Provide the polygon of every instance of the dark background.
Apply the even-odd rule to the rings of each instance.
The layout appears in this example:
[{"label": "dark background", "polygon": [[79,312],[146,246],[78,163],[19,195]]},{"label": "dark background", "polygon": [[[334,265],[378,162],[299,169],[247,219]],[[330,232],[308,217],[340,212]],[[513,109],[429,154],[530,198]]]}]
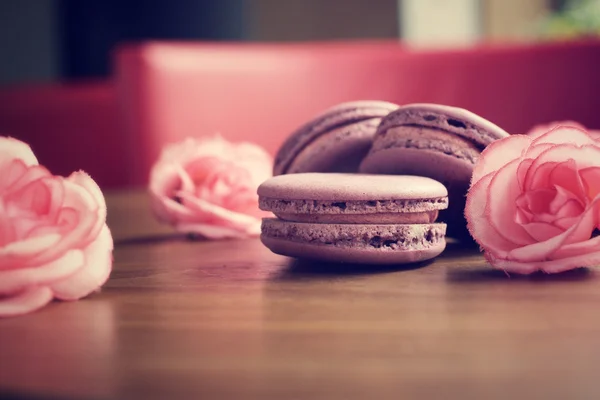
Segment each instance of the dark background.
[{"label": "dark background", "polygon": [[[99,78],[111,76],[111,52],[118,43],[147,40],[196,40],[275,41],[366,38],[400,38],[399,13],[401,0],[0,0],[0,85],[45,82],[78,78]],[[566,0],[547,0],[554,9],[560,8]]]},{"label": "dark background", "polygon": [[178,0],[174,1],[154,0],[58,0],[55,5],[59,24],[59,39],[62,50],[60,75],[64,78],[74,78],[104,76],[110,74],[110,65],[108,56],[116,43],[156,39],[179,40],[242,40],[244,36],[244,0]]},{"label": "dark background", "polygon": [[272,41],[360,38],[389,38],[398,36],[397,0],[122,0],[0,0],[0,85],[60,81],[76,78],[101,78],[111,75],[111,52],[118,43],[147,40],[199,40]]}]

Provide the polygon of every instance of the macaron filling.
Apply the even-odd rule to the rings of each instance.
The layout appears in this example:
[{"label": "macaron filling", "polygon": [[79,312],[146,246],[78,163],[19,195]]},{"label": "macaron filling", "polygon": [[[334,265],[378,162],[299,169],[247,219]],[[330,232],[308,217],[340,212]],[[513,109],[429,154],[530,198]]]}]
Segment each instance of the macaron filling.
[{"label": "macaron filling", "polygon": [[259,197],[259,209],[266,211],[271,211],[275,213],[290,214],[308,214],[312,213],[327,214],[363,214],[386,213],[415,213],[426,212],[434,210],[442,210],[448,208],[448,198],[445,196],[436,198],[414,199],[363,200],[347,200],[343,201],[337,200],[314,200],[292,199],[280,199],[265,197]]},{"label": "macaron filling", "polygon": [[423,224],[435,222],[439,212],[437,210],[426,212],[404,213],[400,212],[392,213],[352,214],[313,214],[309,213],[305,214],[280,213],[276,212],[274,214],[280,219],[288,221],[305,222],[328,223],[353,224],[359,223],[368,224],[379,224],[383,223],[390,224]]},{"label": "macaron filling", "polygon": [[441,244],[445,244],[445,237],[446,225],[441,223],[409,225],[377,224],[328,224],[292,223],[270,218],[264,218],[262,224],[262,235],[266,237],[316,245],[340,247],[345,248],[369,248],[383,251],[416,250],[426,249]]},{"label": "macaron filling", "polygon": [[448,135],[447,133],[434,128],[415,126],[395,126],[379,134],[377,139],[372,146],[371,153],[373,153],[391,148],[403,148],[436,151],[468,162],[474,164],[479,156],[481,151],[478,146],[471,141],[463,138],[457,135]]}]

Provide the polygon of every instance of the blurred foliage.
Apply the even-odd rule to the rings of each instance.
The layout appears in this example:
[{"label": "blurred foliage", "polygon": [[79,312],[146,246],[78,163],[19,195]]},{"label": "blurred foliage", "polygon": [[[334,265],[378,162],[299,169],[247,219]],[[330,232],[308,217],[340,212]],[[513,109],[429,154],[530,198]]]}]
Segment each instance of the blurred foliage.
[{"label": "blurred foliage", "polygon": [[559,11],[552,14],[543,21],[541,29],[542,36],[552,39],[571,39],[585,37],[600,37],[600,0],[567,0]]}]

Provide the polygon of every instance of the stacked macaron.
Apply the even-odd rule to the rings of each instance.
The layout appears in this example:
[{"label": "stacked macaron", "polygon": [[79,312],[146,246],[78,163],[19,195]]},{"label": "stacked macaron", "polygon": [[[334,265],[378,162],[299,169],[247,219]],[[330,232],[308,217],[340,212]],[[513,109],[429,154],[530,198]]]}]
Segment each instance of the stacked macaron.
[{"label": "stacked macaron", "polygon": [[[264,244],[276,253],[298,257],[374,263],[401,263],[429,259],[444,250],[446,226],[450,235],[459,238],[469,238],[464,217],[465,198],[475,163],[482,150],[493,141],[506,137],[508,133],[489,121],[467,110],[434,104],[414,104],[401,106],[381,101],[357,101],[340,104],[325,111],[293,132],[280,148],[275,158],[274,173],[275,177],[261,185],[258,191],[261,209],[272,212],[278,217],[263,220],[262,239]],[[440,222],[435,222],[440,211]]]},{"label": "stacked macaron", "polygon": [[449,209],[440,215],[440,219],[448,224],[448,235],[459,238],[469,238],[464,217],[465,200],[476,160],[483,149],[493,141],[509,136],[507,132],[489,121],[467,110],[451,107],[432,104],[412,104],[400,107],[383,118],[379,126],[372,146],[368,154],[361,163],[359,172],[371,174],[403,174],[424,176],[437,180],[447,187],[449,194]]},{"label": "stacked macaron", "polygon": [[447,189],[440,183],[429,178],[414,176],[370,175],[334,173],[299,173],[273,177],[258,187],[260,209],[274,213],[276,218],[263,218],[261,241],[275,253],[294,257],[332,261],[374,264],[400,264],[427,260],[437,256],[445,249],[445,224],[435,222],[439,211],[448,207]]},{"label": "stacked macaron", "polygon": [[275,158],[274,169],[274,175],[308,172],[356,172],[360,163],[371,147],[378,126],[382,118],[386,116],[392,111],[399,107],[395,104],[382,101],[354,101],[340,104],[325,111],[293,132],[280,148]]}]

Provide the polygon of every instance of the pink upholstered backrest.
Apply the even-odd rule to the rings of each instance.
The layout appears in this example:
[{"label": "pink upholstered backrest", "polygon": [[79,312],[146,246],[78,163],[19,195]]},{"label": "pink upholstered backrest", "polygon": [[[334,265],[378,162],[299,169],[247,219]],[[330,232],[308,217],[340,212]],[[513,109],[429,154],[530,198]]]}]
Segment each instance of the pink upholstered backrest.
[{"label": "pink upholstered backrest", "polygon": [[112,82],[108,80],[92,82],[63,84],[21,85],[0,90],[0,135],[11,136],[29,143],[37,156],[40,163],[49,168],[53,174],[68,175],[74,171],[82,169],[89,173],[103,188],[125,187],[135,180],[128,175],[131,147],[126,145],[127,139],[120,120],[121,116]]},{"label": "pink upholstered backrest", "polygon": [[600,128],[600,116],[597,93],[600,88],[600,75],[596,72],[600,61],[600,44],[596,42],[526,46],[481,47],[463,50],[415,52],[391,42],[271,44],[153,43],[123,47],[117,54],[118,92],[128,123],[127,127],[137,148],[132,174],[136,183],[145,182],[151,163],[157,158],[161,145],[191,136],[203,136],[218,132],[232,141],[248,140],[258,143],[273,153],[289,133],[316,113],[339,102],[360,99],[380,99],[398,103],[433,102],[465,107],[486,117],[513,133],[520,133],[537,123],[565,119],[575,119],[591,127]]}]

